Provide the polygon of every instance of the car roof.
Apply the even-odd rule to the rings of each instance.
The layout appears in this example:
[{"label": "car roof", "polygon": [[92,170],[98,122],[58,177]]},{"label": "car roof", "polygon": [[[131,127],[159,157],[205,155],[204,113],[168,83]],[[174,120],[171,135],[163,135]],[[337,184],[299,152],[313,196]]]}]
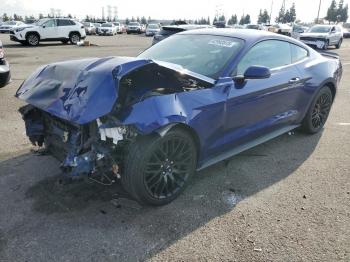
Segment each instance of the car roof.
[{"label": "car roof", "polygon": [[300,42],[292,38],[282,35],[262,30],[239,29],[229,28],[207,28],[203,29],[196,29],[188,31],[184,31],[177,34],[190,34],[188,35],[196,34],[200,35],[200,34],[220,36],[233,37],[242,39],[248,42],[257,42],[264,39],[275,39],[279,40],[288,41],[300,45]]},{"label": "car roof", "polygon": [[209,28],[212,26],[208,25],[201,25],[189,24],[185,24],[183,25],[173,25],[163,26],[163,28],[177,28],[187,30],[196,29],[205,28]]}]

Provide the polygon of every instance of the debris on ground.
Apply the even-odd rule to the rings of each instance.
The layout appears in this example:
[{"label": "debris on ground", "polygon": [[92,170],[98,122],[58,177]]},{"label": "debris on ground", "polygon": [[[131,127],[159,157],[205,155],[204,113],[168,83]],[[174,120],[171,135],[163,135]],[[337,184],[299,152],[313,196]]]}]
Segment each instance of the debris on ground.
[{"label": "debris on ground", "polygon": [[235,207],[242,199],[242,197],[234,192],[235,191],[231,189],[230,191],[230,189],[227,191],[222,192],[222,197],[223,201],[231,207]]},{"label": "debris on ground", "polygon": [[258,252],[262,252],[262,249],[260,248],[254,248],[254,251]]},{"label": "debris on ground", "polygon": [[115,198],[117,199],[113,199],[110,201],[115,207],[119,208],[126,207],[124,208],[129,208],[137,210],[141,210],[142,208],[142,206],[137,202],[133,200],[125,198]]}]

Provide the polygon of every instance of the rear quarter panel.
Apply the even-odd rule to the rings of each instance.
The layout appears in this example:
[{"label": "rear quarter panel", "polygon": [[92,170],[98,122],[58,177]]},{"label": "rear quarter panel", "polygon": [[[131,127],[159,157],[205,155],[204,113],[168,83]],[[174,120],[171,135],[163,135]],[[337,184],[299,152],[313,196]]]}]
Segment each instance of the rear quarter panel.
[{"label": "rear quarter panel", "polygon": [[301,122],[305,115],[313,99],[321,88],[326,85],[330,86],[335,95],[336,91],[338,85],[341,78],[342,72],[341,62],[336,58],[326,57],[312,50],[311,53],[310,58],[297,64],[296,65],[301,75],[304,82],[303,95],[299,102],[299,107],[303,113],[301,119],[298,120]]}]

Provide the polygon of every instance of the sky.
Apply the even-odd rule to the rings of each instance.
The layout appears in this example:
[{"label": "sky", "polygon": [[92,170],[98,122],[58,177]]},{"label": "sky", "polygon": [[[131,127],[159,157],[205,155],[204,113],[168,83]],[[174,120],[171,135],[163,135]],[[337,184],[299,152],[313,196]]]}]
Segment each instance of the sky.
[{"label": "sky", "polygon": [[[118,7],[118,17],[122,19],[140,16],[144,16],[159,19],[196,19],[209,16],[212,20],[217,10],[228,18],[231,14],[235,14],[239,17],[243,14],[251,14],[252,22],[256,22],[259,11],[259,9],[267,9],[270,13],[271,3],[273,2],[272,16],[273,20],[277,15],[283,0],[216,0],[212,1],[208,0],[178,0],[174,1],[162,0],[97,0],[93,1],[79,0],[1,0],[5,4],[2,3],[0,9],[1,14],[5,12],[10,15],[14,13],[21,15],[38,15],[39,13],[48,14],[51,8],[61,9],[62,15],[72,14],[78,18],[83,18],[87,15],[98,17],[102,17],[102,7],[109,5]],[[297,18],[304,22],[312,22],[317,16],[319,0],[286,0],[286,7],[289,8],[293,2],[296,4]],[[320,17],[324,17],[332,0],[322,0]],[[350,0],[343,1],[349,4]]]}]

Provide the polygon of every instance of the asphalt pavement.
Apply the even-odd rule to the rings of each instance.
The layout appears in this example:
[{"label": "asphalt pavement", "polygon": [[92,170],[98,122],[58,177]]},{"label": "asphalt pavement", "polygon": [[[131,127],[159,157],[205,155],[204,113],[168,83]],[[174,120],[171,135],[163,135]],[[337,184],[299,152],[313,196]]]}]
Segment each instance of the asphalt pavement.
[{"label": "asphalt pavement", "polygon": [[55,43],[45,43],[36,48],[26,47],[8,40],[8,35],[0,34],[12,71],[12,82],[0,91],[0,262],[95,261],[269,261],[350,261],[350,53],[350,40],[346,40],[340,50],[331,50],[340,54],[344,67],[343,78],[327,124],[321,133],[310,136],[295,131],[284,135],[198,173],[182,196],[169,205],[161,207],[142,207],[130,200],[119,184],[107,187],[91,183],[60,184],[59,162],[50,156],[36,154],[26,137],[23,122],[17,110],[23,103],[14,97],[14,93],[24,79],[39,66],[48,63],[86,57],[119,56],[134,56],[151,45],[151,38],[137,35],[121,35],[110,37],[87,37],[96,46],[80,47]]}]

